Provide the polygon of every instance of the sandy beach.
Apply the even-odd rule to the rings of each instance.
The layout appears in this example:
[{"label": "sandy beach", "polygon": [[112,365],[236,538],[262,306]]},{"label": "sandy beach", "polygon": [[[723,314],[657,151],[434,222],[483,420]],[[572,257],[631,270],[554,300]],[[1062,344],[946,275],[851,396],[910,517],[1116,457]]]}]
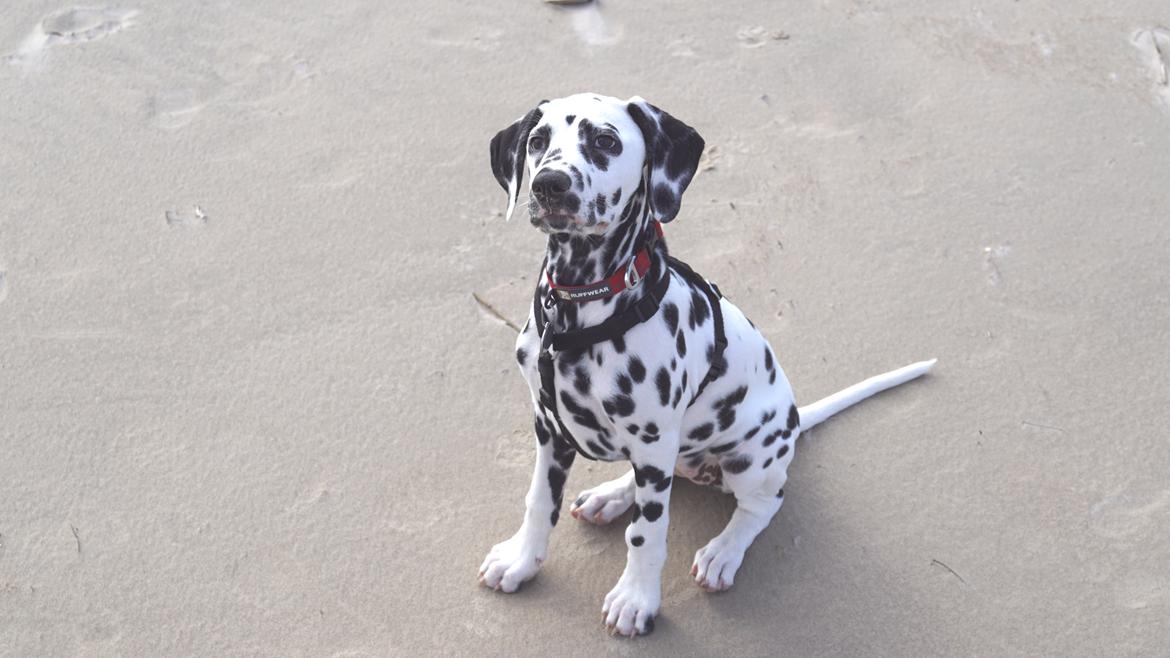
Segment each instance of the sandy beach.
[{"label": "sandy beach", "polygon": [[[153,2],[101,7],[9,0],[0,33],[0,656],[423,656],[427,655],[1164,656],[1170,643],[1170,93],[1170,6],[1163,0],[1119,2],[617,2],[565,9],[542,2]],[[905,363],[937,356],[935,372],[845,412],[801,438],[783,509],[751,549],[731,592],[705,594],[687,575],[693,553],[726,524],[734,499],[688,483],[674,487],[661,616],[654,634],[630,642],[605,635],[600,604],[625,564],[624,519],[601,529],[561,516],[543,572],[514,596],[479,588],[475,572],[487,550],[519,525],[535,451],[527,389],[513,361],[514,330],[484,308],[524,323],[545,240],[524,220],[503,221],[506,199],[488,169],[488,139],[539,101],[582,91],[646,98],[698,129],[709,149],[668,235],[672,250],[710,278],[767,334],[802,403]],[[569,497],[626,468],[577,460],[566,489]]]}]

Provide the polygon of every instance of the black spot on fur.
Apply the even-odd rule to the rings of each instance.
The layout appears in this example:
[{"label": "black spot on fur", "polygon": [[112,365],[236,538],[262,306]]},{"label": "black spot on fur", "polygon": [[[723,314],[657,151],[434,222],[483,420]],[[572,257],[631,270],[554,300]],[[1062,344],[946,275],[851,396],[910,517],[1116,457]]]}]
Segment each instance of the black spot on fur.
[{"label": "black spot on fur", "polygon": [[736,444],[733,442],[710,448],[709,452],[716,454],[728,451],[735,447]]},{"label": "black spot on fur", "polygon": [[571,114],[565,117],[566,119],[566,123],[567,125],[571,125],[574,121],[576,118],[576,116]]},{"label": "black spot on fur", "polygon": [[636,355],[629,360],[629,374],[635,383],[640,383],[645,379],[646,371],[642,361]]},{"label": "black spot on fur", "polygon": [[654,422],[650,422],[645,425],[645,430],[647,433],[656,434],[659,432],[658,426]]},{"label": "black spot on fur", "polygon": [[741,386],[730,394],[716,401],[713,405],[713,409],[717,411],[717,417],[720,431],[726,430],[734,423],[736,416],[735,407],[741,403],[745,398],[747,393],[747,387]]},{"label": "black spot on fur", "polygon": [[783,444],[778,451],[776,458],[779,459],[781,458],[788,452],[789,448],[788,444]]},{"label": "black spot on fur", "polygon": [[593,412],[587,408],[580,406],[576,402],[566,391],[562,390],[560,394],[561,403],[565,411],[569,413],[573,421],[582,426],[594,430],[601,430],[601,426]]},{"label": "black spot on fur", "polygon": [[689,323],[692,330],[702,325],[710,316],[710,310],[707,299],[695,289],[690,292],[692,296]]},{"label": "black spot on fur", "polygon": [[585,368],[578,366],[575,370],[573,384],[576,391],[582,395],[586,395],[589,393],[591,386],[591,380],[589,375]]},{"label": "black spot on fur", "polygon": [[778,492],[776,496],[776,497],[781,498],[783,498],[784,494],[783,488],[781,488]]},{"label": "black spot on fur", "polygon": [[559,506],[561,502],[566,476],[565,472],[559,468],[554,466],[550,466],[547,476],[553,499],[555,505]]},{"label": "black spot on fur", "polygon": [[787,423],[787,427],[790,431],[799,425],[799,415],[797,407],[795,405],[791,405],[788,414]]},{"label": "black spot on fur", "polygon": [[751,439],[760,431],[761,427],[757,426],[746,433],[743,439],[745,442]]},{"label": "black spot on fur", "polygon": [[626,428],[627,432],[631,434],[637,434],[640,429],[639,425],[631,423]]},{"label": "black spot on fur", "polygon": [[582,119],[578,129],[579,149],[585,161],[600,171],[607,171],[611,157],[616,157],[622,153],[622,145],[615,135],[612,140],[613,145],[604,148],[597,143],[597,137],[607,132],[602,128],[596,126],[587,119]]},{"label": "black spot on fur", "polygon": [[763,441],[763,446],[767,447],[773,444],[777,438],[779,438],[783,432],[783,430],[776,430],[765,437]]},{"label": "black spot on fur", "polygon": [[671,404],[672,408],[677,408],[681,400],[683,391],[681,386],[676,390]]},{"label": "black spot on fur", "polygon": [[734,474],[742,473],[748,469],[752,463],[752,458],[743,455],[720,462],[724,471]]},{"label": "black spot on fur", "polygon": [[667,475],[661,470],[653,466],[648,465],[640,467],[635,466],[634,469],[636,485],[640,487],[650,484],[660,483]]},{"label": "black spot on fur", "polygon": [[761,425],[765,425],[776,417],[777,411],[774,409],[769,411],[762,414],[760,422]]},{"label": "black spot on fur", "polygon": [[632,387],[633,389],[632,381],[629,376],[625,374],[620,374],[617,379],[617,384],[619,388],[624,394],[628,395],[632,393]]},{"label": "black spot on fur", "polygon": [[678,214],[679,199],[665,183],[659,183],[653,187],[652,201],[654,206],[660,214],[666,217],[672,217]]},{"label": "black spot on fur", "polygon": [[619,202],[621,198],[622,194],[622,190],[619,188],[614,191],[614,192],[611,198],[611,205],[616,206]]},{"label": "black spot on fur", "polygon": [[535,422],[535,432],[540,445],[546,445],[550,439],[550,432],[546,427],[542,418],[537,418]]},{"label": "black spot on fur", "polygon": [[612,339],[612,343],[616,352],[620,354],[625,352],[626,347],[623,336],[617,336]]},{"label": "black spot on fur", "polygon": [[676,332],[678,327],[679,313],[678,307],[672,303],[667,303],[662,307],[664,319],[671,334]]},{"label": "black spot on fur", "polygon": [[522,348],[518,348],[516,351],[516,358],[519,364],[523,367],[526,363],[527,357],[528,356],[527,351]]},{"label": "black spot on fur", "polygon": [[646,520],[650,522],[654,522],[660,518],[664,510],[663,504],[656,502],[650,502],[643,506],[642,513]]},{"label": "black spot on fur", "polygon": [[763,469],[767,469],[771,464],[773,462],[773,458],[769,457],[763,464],[762,467]]},{"label": "black spot on fur", "polygon": [[671,387],[671,381],[669,373],[664,366],[657,371],[655,382],[659,395],[660,404],[665,407],[668,403],[670,399]]},{"label": "black spot on fur", "polygon": [[769,346],[765,344],[764,353],[764,363],[765,367],[768,371],[772,371],[774,369],[774,365],[772,353]]},{"label": "black spot on fur", "polygon": [[694,428],[688,435],[688,439],[701,440],[706,440],[713,434],[714,426],[712,423],[705,423]]},{"label": "black spot on fur", "polygon": [[644,542],[644,538],[640,535],[636,535],[631,538],[630,542],[632,546],[636,547],[640,547]]},{"label": "black spot on fur", "polygon": [[632,507],[633,512],[631,522],[637,522],[642,515],[642,511],[640,506],[636,502]]},{"label": "black spot on fur", "polygon": [[686,353],[686,343],[684,335],[682,332],[678,332],[676,339],[676,347],[678,354],[680,358],[685,357]]},{"label": "black spot on fur", "polygon": [[626,417],[632,414],[637,406],[629,395],[618,395],[603,402],[603,408],[607,414],[613,416]]}]

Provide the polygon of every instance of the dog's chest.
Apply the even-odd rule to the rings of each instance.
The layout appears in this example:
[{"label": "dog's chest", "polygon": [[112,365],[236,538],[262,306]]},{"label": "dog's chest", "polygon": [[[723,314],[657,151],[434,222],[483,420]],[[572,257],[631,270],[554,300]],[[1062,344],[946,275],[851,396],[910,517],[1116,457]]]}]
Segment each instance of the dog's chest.
[{"label": "dog's chest", "polygon": [[[602,342],[586,349],[565,351],[555,354],[555,385],[558,410],[561,420],[581,448],[589,455],[605,461],[628,459],[636,448],[648,448],[659,442],[666,431],[677,430],[686,406],[680,395],[684,379],[695,383],[702,378],[698,364],[677,357],[677,343],[662,339],[652,321],[631,330],[622,340]],[[537,364],[539,356],[539,339],[529,323],[517,341],[517,354],[523,373],[536,398],[542,385]]]}]

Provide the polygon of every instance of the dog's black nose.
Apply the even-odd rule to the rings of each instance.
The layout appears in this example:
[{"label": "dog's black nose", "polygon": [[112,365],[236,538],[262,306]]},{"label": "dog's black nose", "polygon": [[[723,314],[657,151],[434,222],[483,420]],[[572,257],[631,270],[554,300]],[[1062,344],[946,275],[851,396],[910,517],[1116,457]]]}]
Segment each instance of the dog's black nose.
[{"label": "dog's black nose", "polygon": [[558,205],[572,186],[572,180],[566,173],[553,170],[546,170],[537,174],[534,178],[531,185],[532,194],[545,206]]}]

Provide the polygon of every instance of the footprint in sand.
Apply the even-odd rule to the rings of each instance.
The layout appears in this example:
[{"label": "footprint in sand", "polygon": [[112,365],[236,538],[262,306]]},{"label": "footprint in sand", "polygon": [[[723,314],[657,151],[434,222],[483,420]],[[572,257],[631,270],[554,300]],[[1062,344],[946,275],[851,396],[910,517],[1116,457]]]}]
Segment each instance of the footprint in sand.
[{"label": "footprint in sand", "polygon": [[248,44],[230,51],[215,72],[226,85],[216,102],[242,107],[253,113],[271,116],[283,116],[299,112],[310,98],[311,85],[315,72],[309,61],[292,52],[281,55],[260,51]]},{"label": "footprint in sand", "polygon": [[37,24],[15,52],[7,56],[8,62],[18,64],[32,64],[40,61],[48,47],[81,43],[96,40],[115,33],[131,25],[134,17],[138,14],[137,10],[125,9],[73,7],[50,13]]},{"label": "footprint in sand", "polygon": [[1166,107],[1170,110],[1170,30],[1162,28],[1152,28],[1138,31],[1132,38],[1132,42],[1143,54],[1149,68],[1154,84],[1155,93]]}]

